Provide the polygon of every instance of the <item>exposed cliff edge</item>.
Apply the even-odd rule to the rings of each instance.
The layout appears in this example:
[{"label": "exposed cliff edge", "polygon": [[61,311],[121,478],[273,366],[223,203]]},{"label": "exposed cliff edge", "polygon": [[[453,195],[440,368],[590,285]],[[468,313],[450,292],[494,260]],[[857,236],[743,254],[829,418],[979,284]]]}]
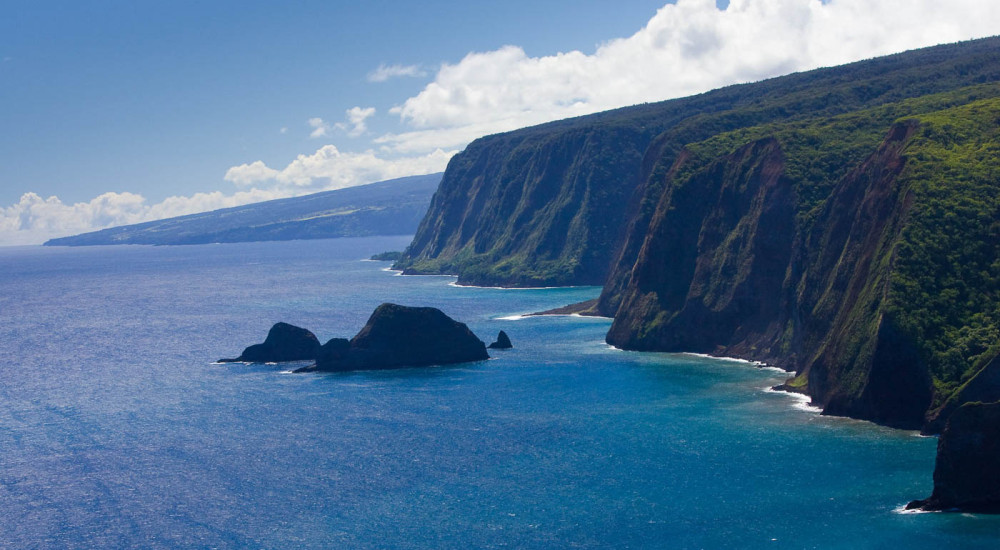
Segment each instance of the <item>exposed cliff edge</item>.
[{"label": "exposed cliff edge", "polygon": [[975,512],[1000,513],[1000,420],[1000,404],[967,403],[956,410],[951,416],[939,439],[935,469],[933,474],[934,486],[933,493],[929,498],[909,503],[906,508],[930,511],[944,511],[949,510]]},{"label": "exposed cliff edge", "polygon": [[623,109],[482,138],[453,159],[413,241],[396,264],[407,273],[452,273],[468,284],[527,286],[604,283],[599,301],[563,310],[615,317],[607,341],[628,349],[704,352],[764,361],[796,373],[785,387],[808,394],[827,413],[867,419],[892,426],[938,431],[950,412],[974,396],[1000,393],[994,345],[1000,338],[1000,140],[1000,39],[994,38],[926,49],[719,90],[687,98]]},{"label": "exposed cliff edge", "polygon": [[489,358],[485,344],[470,331],[466,325],[454,320],[436,308],[424,307],[410,307],[387,303],[376,308],[366,324],[351,340],[340,338],[331,339],[320,349],[314,366],[302,368],[295,372],[367,370],[451,364],[484,360]]}]

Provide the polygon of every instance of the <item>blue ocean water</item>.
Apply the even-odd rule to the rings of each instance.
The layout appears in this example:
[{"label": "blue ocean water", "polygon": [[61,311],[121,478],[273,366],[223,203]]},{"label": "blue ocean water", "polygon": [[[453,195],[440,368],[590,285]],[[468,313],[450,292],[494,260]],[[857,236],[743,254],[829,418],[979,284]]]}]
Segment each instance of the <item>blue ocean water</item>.
[{"label": "blue ocean water", "polygon": [[[406,246],[407,237],[172,247],[0,248],[0,546],[16,548],[172,547],[265,548],[994,548],[1000,541],[1000,519],[991,516],[898,513],[901,504],[929,494],[936,440],[856,421],[818,416],[787,395],[764,391],[784,375],[742,363],[693,356],[623,352],[603,344],[608,319],[517,316],[595,297],[599,288],[512,290],[454,287],[449,277],[399,277],[363,257]],[[287,365],[214,364],[261,340],[276,320],[311,328],[321,339],[353,335],[380,302],[438,306],[489,341],[503,328],[516,345],[488,361],[456,366],[338,374],[289,374]]]}]

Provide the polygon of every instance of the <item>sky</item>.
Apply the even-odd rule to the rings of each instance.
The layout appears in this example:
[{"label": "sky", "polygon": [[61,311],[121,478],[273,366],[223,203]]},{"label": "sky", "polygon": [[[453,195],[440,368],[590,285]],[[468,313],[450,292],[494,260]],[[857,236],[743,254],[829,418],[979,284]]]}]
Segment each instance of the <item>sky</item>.
[{"label": "sky", "polygon": [[715,88],[932,45],[1000,34],[1000,2],[981,0],[635,0],[371,1],[147,0],[33,1],[0,0],[0,246],[38,244],[50,238],[114,226],[444,170],[450,158],[476,137],[558,119],[707,91]]}]

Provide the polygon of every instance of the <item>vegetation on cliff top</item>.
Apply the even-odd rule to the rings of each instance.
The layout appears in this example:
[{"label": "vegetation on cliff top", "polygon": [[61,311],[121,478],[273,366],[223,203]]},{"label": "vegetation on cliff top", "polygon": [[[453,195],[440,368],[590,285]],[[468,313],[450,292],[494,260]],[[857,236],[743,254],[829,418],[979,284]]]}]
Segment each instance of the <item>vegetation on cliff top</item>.
[{"label": "vegetation on cliff top", "polygon": [[[740,129],[688,145],[665,177],[664,199],[653,227],[695,227],[687,248],[677,248],[684,238],[677,228],[650,232],[609,337],[616,344],[643,349],[714,351],[776,361],[798,371],[817,370],[794,380],[800,390],[811,380],[813,396],[839,413],[874,417],[889,424],[921,426],[923,413],[936,410],[995,355],[1000,317],[1000,188],[999,86],[990,84],[908,100],[838,116]],[[794,236],[787,258],[761,268],[753,241],[767,241],[768,235],[758,234],[764,211],[743,211],[727,225],[711,218],[725,209],[725,185],[734,185],[736,194],[762,175],[753,169],[763,156],[746,156],[747,147],[769,140],[780,150],[780,181],[794,189]],[[906,383],[918,386],[926,376],[929,400],[885,405],[897,396],[883,395],[875,368],[887,351],[910,362]],[[763,281],[754,268],[784,272],[784,285],[770,284],[771,296],[760,296],[761,287],[751,287],[752,297],[719,299],[719,292],[739,293],[746,281]],[[845,203],[827,204],[836,193],[857,195],[852,205],[873,209],[871,195],[888,194],[881,210],[867,212],[842,211]],[[895,170],[881,163],[898,157],[902,172],[881,182],[864,183],[864,170]],[[888,139],[898,141],[899,154],[874,160]],[[766,301],[781,303],[760,327],[752,328],[753,318],[771,306]],[[699,207],[685,196],[715,196],[716,204]],[[859,230],[846,221],[857,216],[876,218]],[[752,195],[733,195],[753,209]],[[855,192],[843,186],[860,185]]]},{"label": "vegetation on cliff top", "polygon": [[688,98],[633,107],[482,138],[453,159],[411,245],[395,265],[410,273],[449,273],[470,284],[531,286],[604,283],[604,292],[592,311],[616,317],[608,341],[628,348],[717,353],[775,362],[799,374],[790,385],[809,394],[828,411],[910,428],[922,425],[996,357],[1000,322],[1000,204],[997,197],[1000,104],[1000,38],[927,49],[720,90]]},{"label": "vegetation on cliff top", "polygon": [[732,86],[697,96],[620,109],[482,138],[454,157],[427,214],[397,267],[411,273],[450,273],[469,284],[523,286],[608,283],[611,288],[602,299],[601,313],[611,315],[642,243],[642,237],[662,190],[662,176],[685,147],[725,132],[771,123],[830,117],[862,109],[1000,79],[997,40],[991,39],[926,49],[744,85]]},{"label": "vegetation on cliff top", "polygon": [[900,327],[920,343],[925,360],[930,367],[936,391],[935,408],[997,353],[995,345],[1000,339],[1000,99],[991,98],[946,110],[915,116],[920,126],[907,147],[908,164],[901,178],[912,196],[907,225],[897,248],[889,295],[887,313],[895,317]]}]

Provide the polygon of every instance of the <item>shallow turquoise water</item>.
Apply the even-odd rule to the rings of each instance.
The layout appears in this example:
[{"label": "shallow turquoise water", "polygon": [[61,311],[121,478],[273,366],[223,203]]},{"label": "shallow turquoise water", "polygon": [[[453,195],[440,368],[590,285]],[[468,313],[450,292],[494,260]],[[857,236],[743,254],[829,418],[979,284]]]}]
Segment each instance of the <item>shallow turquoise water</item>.
[{"label": "shallow turquoise water", "polygon": [[[515,548],[589,547],[670,548],[989,548],[1000,544],[1000,519],[989,516],[897,513],[902,503],[930,493],[935,440],[862,422],[823,417],[796,407],[796,399],[764,389],[783,380],[782,374],[740,363],[691,356],[622,352],[602,343],[609,320],[572,317],[504,318],[594,297],[597,288],[518,290],[459,288],[446,277],[400,277],[383,270],[385,263],[358,261],[373,253],[405,247],[406,237],[180,247],[0,248],[0,362],[0,546],[10,547]],[[516,345],[489,361],[458,366],[330,375],[292,375],[284,365],[212,364],[261,339],[279,319],[312,329],[322,339],[352,336],[381,301],[440,307],[489,341],[503,328]]]}]

